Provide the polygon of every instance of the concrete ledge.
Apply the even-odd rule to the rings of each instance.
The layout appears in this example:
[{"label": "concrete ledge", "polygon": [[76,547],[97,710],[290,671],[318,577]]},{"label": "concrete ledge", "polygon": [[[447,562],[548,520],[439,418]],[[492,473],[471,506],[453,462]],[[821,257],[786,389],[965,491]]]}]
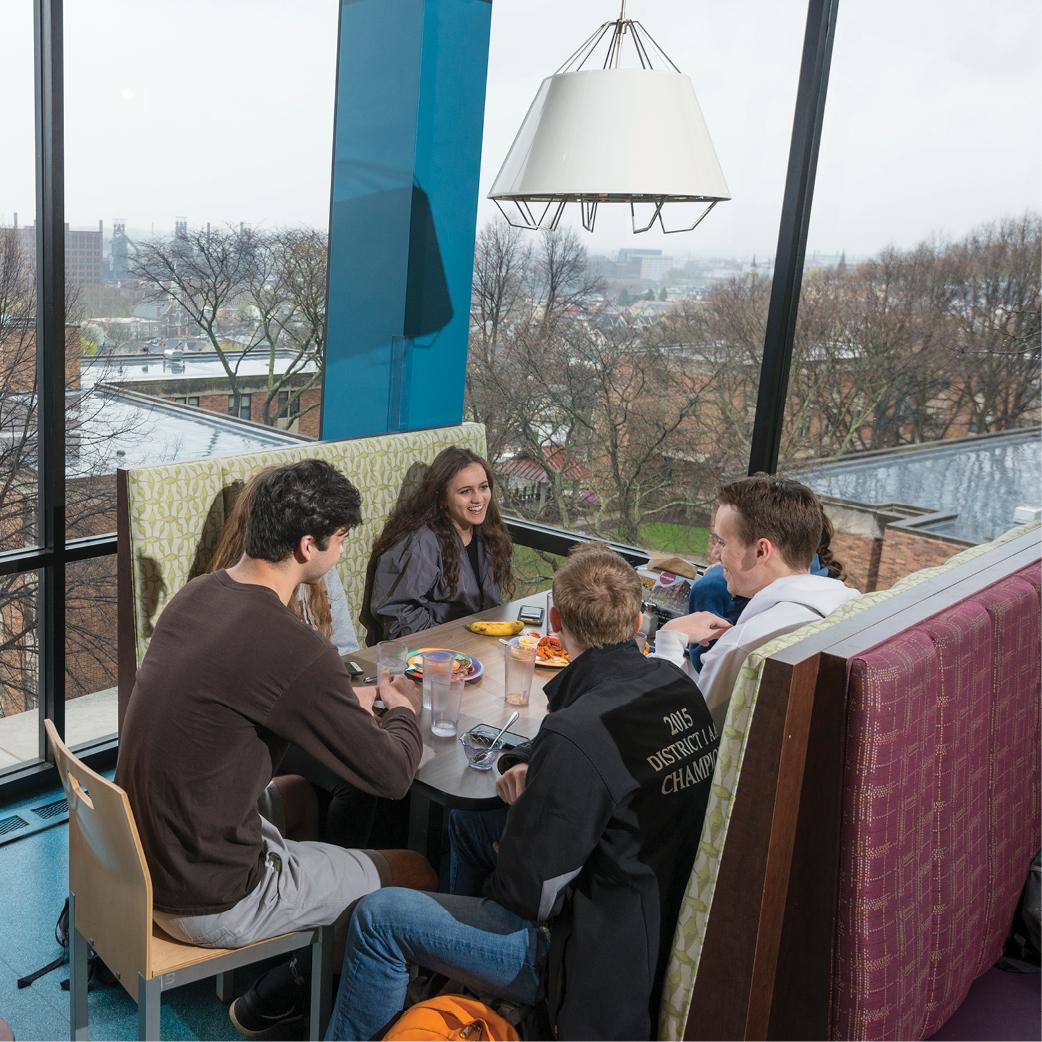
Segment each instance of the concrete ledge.
[{"label": "concrete ledge", "polygon": [[[117,727],[117,689],[113,687],[68,700],[66,704],[66,742],[71,747],[115,735]],[[39,759],[39,721],[37,708],[0,719],[0,771],[9,768]]]}]

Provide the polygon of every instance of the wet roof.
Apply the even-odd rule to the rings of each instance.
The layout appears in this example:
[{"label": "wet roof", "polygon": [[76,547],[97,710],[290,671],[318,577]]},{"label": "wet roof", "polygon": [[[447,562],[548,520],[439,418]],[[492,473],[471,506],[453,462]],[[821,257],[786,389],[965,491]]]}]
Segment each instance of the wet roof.
[{"label": "wet roof", "polygon": [[[175,378],[187,379],[200,378],[219,378],[227,375],[216,353],[196,354],[187,353],[176,359],[169,359],[159,353],[147,359],[137,356],[132,358],[100,357],[81,364],[81,383],[85,388],[99,382],[114,383],[169,380]],[[260,353],[242,360],[238,368],[238,376],[267,375],[269,361],[267,356]],[[297,355],[289,352],[276,353],[274,373],[285,373]],[[315,362],[308,362],[295,371],[306,373],[315,372]],[[234,368],[235,356],[231,356],[231,362]]]},{"label": "wet roof", "polygon": [[69,476],[112,474],[118,468],[132,468],[254,452],[301,443],[309,440],[287,432],[265,428],[191,407],[174,405],[136,395],[99,390],[93,392],[80,403],[81,414],[73,429],[78,436],[70,440],[67,462]]},{"label": "wet roof", "polygon": [[1014,511],[1018,506],[1042,507],[1042,431],[1037,429],[989,435],[876,454],[864,459],[851,458],[795,471],[797,476],[819,494],[872,505],[905,504],[956,516],[915,527],[921,530],[978,543],[988,541],[1015,526]]}]

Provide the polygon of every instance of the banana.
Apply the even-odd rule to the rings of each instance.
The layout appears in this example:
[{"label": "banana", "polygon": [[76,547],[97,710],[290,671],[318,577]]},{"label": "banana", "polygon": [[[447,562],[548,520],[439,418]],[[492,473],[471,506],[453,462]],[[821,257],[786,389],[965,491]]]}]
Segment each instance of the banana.
[{"label": "banana", "polygon": [[500,637],[514,636],[522,632],[524,625],[520,620],[513,621],[477,621],[467,624],[466,628],[476,634]]}]

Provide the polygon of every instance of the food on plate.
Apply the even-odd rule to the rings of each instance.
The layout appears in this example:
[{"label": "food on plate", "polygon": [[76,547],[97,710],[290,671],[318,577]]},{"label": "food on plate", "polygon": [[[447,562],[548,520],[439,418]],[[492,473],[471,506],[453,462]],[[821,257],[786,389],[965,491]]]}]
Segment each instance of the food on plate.
[{"label": "food on plate", "polygon": [[[454,674],[462,674],[466,677],[470,677],[474,672],[476,667],[473,659],[460,652],[454,652],[453,665]],[[409,652],[407,662],[407,673],[417,677],[423,677],[423,651],[444,650],[445,649],[421,649]]]},{"label": "food on plate", "polygon": [[519,620],[511,621],[475,621],[467,624],[466,628],[476,634],[500,637],[508,637],[518,635],[524,628],[524,623]]},{"label": "food on plate", "polygon": [[551,666],[564,666],[569,664],[570,658],[559,638],[553,635],[548,635],[541,638],[536,645],[537,664]]}]

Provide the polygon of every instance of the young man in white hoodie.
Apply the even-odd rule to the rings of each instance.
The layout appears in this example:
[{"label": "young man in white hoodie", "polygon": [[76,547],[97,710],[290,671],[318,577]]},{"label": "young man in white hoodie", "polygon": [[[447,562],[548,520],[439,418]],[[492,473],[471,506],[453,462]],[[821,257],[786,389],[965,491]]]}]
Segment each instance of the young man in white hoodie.
[{"label": "young man in white hoodie", "polygon": [[758,474],[721,487],[715,519],[718,554],[731,596],[750,598],[735,625],[709,612],[699,612],[673,620],[658,630],[655,655],[683,665],[688,644],[717,642],[703,656],[696,680],[711,710],[727,702],[746,656],[772,638],[829,615],[840,606],[860,595],[837,579],[810,574],[810,566],[822,536],[822,509],[813,492],[797,481]]}]

